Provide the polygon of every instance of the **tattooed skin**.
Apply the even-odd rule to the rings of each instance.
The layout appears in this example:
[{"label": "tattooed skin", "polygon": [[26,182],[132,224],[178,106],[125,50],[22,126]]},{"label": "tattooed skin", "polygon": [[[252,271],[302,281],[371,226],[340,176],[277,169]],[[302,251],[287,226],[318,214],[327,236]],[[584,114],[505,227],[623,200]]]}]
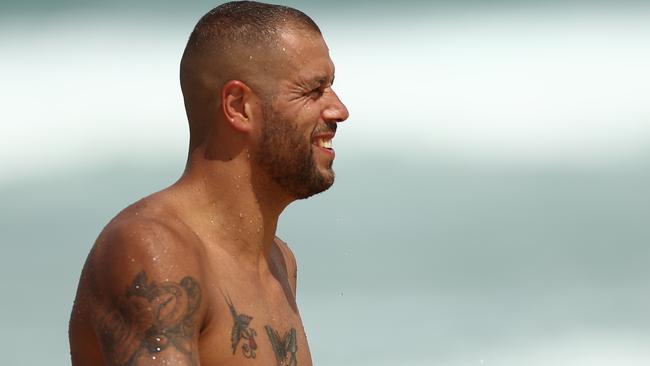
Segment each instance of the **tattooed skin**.
[{"label": "tattooed skin", "polygon": [[241,339],[245,339],[245,343],[242,346],[242,352],[246,358],[255,358],[256,356],[257,345],[254,337],[258,335],[255,330],[249,327],[251,320],[252,322],[253,317],[242,313],[238,314],[235,309],[233,304],[229,297],[226,296],[226,301],[234,321],[234,325],[231,331],[231,344],[233,355],[234,355]]},{"label": "tattooed skin", "polygon": [[276,330],[271,327],[268,324],[265,328],[275,354],[278,366],[297,366],[296,352],[297,352],[296,332],[294,328],[292,328],[281,338]]},{"label": "tattooed skin", "polygon": [[100,324],[100,329],[103,347],[112,365],[129,366],[135,366],[140,356],[148,356],[154,359],[158,353],[171,348],[186,356],[192,365],[196,365],[195,355],[192,354],[191,341],[196,332],[193,317],[200,305],[201,299],[201,290],[196,280],[188,276],[183,278],[180,283],[166,281],[158,284],[152,281],[148,282],[146,273],[142,271],[134,278],[124,297],[116,298],[116,309],[105,315]]}]

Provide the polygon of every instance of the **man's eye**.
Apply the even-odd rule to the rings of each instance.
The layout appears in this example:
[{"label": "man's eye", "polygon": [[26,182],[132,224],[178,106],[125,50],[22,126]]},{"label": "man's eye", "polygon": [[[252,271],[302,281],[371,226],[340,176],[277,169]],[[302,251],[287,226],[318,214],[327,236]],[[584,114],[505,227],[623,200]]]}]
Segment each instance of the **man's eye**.
[{"label": "man's eye", "polygon": [[317,98],[323,95],[323,91],[320,87],[312,90],[308,93],[310,97],[315,98]]}]

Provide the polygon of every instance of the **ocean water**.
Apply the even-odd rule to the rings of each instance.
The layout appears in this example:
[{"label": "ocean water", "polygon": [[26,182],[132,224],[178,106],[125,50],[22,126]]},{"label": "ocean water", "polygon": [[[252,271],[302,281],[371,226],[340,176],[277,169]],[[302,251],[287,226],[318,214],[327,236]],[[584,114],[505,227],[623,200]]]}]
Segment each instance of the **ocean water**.
[{"label": "ocean water", "polygon": [[[365,156],[337,159],[337,182],[329,192],[291,205],[282,217],[278,232],[294,250],[299,263],[298,300],[316,365],[647,365],[650,359],[646,345],[650,337],[650,266],[650,191],[649,161],[623,165],[565,169],[554,166],[477,165],[457,162]],[[68,365],[67,321],[81,267],[92,242],[105,223],[125,205],[174,181],[182,166],[161,165],[149,162],[121,161],[8,183],[0,187],[2,240],[0,271],[2,297],[0,342],[3,346],[6,365]]]},{"label": "ocean water", "polygon": [[[650,7],[642,2],[438,1],[319,3],[308,1],[293,4],[313,16],[323,29],[337,67],[336,90],[352,112],[335,137],[337,182],[329,192],[291,205],[283,215],[277,233],[291,245],[299,262],[298,300],[316,365],[557,366],[650,365],[650,315],[650,102]],[[4,101],[0,114],[0,249],[0,347],[5,365],[68,365],[67,322],[82,263],[100,229],[123,207],[177,179],[184,163],[187,135],[178,80],[178,62],[188,34],[200,14],[215,4],[202,0],[189,5],[171,1],[113,2],[62,0],[26,2],[6,1],[0,4],[0,99]]]}]

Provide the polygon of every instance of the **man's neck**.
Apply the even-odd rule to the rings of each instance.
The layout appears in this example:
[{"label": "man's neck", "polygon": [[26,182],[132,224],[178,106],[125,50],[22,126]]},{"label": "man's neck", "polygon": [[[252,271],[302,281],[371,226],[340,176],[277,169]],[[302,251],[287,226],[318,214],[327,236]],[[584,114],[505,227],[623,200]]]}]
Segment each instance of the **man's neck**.
[{"label": "man's neck", "polygon": [[253,173],[254,162],[248,153],[244,152],[229,160],[207,160],[201,149],[197,149],[190,157],[186,171],[178,182],[170,189],[177,190],[184,198],[183,204],[191,222],[219,244],[222,248],[240,257],[243,255],[260,258],[268,254],[274,242],[278,219],[283,210],[293,200],[265,175]]}]

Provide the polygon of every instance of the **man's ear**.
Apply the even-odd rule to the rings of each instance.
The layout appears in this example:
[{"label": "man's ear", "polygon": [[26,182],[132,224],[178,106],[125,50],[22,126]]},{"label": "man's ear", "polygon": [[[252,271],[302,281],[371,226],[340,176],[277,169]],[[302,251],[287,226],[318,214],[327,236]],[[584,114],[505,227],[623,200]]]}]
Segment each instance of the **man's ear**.
[{"label": "man's ear", "polygon": [[238,80],[230,80],[223,86],[221,95],[222,109],[227,123],[237,130],[243,132],[249,132],[253,129],[251,104],[254,100],[254,93],[246,84]]}]

